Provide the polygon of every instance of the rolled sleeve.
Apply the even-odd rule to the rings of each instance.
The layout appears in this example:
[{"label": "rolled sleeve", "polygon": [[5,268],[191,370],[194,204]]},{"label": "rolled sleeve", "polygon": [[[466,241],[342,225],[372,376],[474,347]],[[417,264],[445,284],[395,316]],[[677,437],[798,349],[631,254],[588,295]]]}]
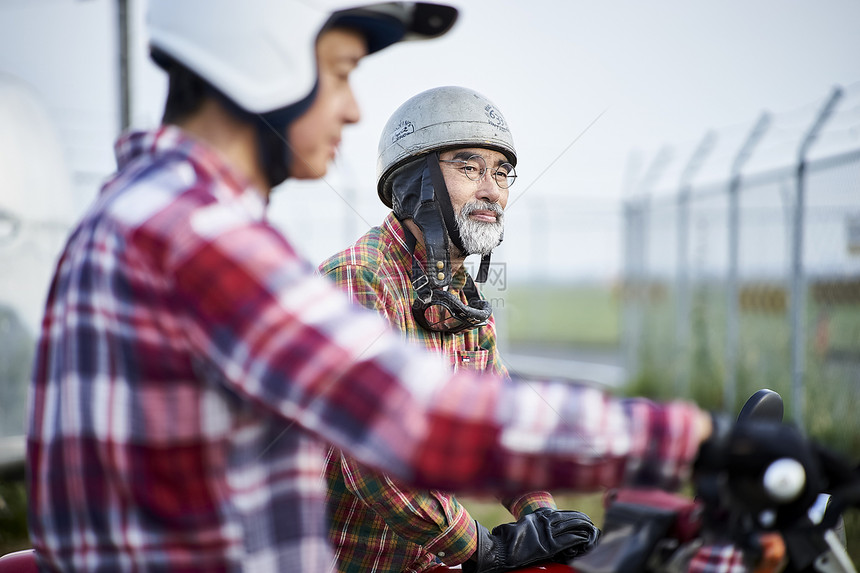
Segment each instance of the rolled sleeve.
[{"label": "rolled sleeve", "polygon": [[536,491],[516,496],[503,498],[501,502],[517,520],[532,513],[538,509],[543,508],[557,509],[557,505],[554,500],[553,496],[548,492],[544,491]]},{"label": "rolled sleeve", "polygon": [[476,549],[476,527],[472,518],[454,496],[433,490],[413,490],[405,487],[383,474],[371,470],[343,455],[341,462],[346,487],[385,522],[396,534],[406,540],[422,546],[448,565],[461,563],[470,557]]},{"label": "rolled sleeve", "polygon": [[459,510],[447,530],[425,545],[425,549],[436,556],[447,565],[456,565],[464,562],[473,555],[477,547],[477,532],[475,522],[464,508],[452,498]]}]

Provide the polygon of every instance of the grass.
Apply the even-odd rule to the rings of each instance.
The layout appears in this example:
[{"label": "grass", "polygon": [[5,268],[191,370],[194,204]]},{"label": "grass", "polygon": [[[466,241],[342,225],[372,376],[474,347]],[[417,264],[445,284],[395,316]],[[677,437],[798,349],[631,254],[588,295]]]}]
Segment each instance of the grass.
[{"label": "grass", "polygon": [[[793,403],[790,322],[784,306],[743,307],[739,315],[735,403],[725,404],[724,381],[726,377],[726,311],[725,290],[717,284],[698,285],[691,294],[692,314],[687,337],[677,337],[677,296],[669,285],[652,285],[644,296],[640,295],[643,331],[639,341],[639,369],[624,389],[627,395],[643,395],[659,399],[688,398],[708,409],[737,412],[750,394],[763,387],[777,390],[786,401],[786,417],[793,418]],[[860,304],[808,297],[804,322],[807,326],[804,407],[805,426],[811,436],[854,459],[860,458],[860,420],[855,407],[860,397]],[[610,285],[511,285],[504,294],[510,341],[518,343],[548,343],[578,347],[618,347],[624,301]],[[849,552],[854,560],[860,563],[860,511],[852,510],[845,515]],[[476,512],[491,522],[501,523],[512,519],[498,504],[477,501]],[[571,496],[569,508],[582,504],[593,509],[595,518],[603,512],[598,498]]]},{"label": "grass", "polygon": [[[628,387],[628,392],[663,399],[677,396],[694,399],[701,407],[729,412],[737,412],[747,397],[760,388],[777,390],[785,400],[787,421],[795,418],[791,345],[791,324],[785,312],[749,311],[739,313],[735,399],[732,404],[725,404],[724,382],[727,376],[725,293],[721,289],[706,285],[694,293],[689,336],[681,342],[675,335],[676,315],[671,293],[662,300],[651,301],[643,310],[643,330],[648,335],[641,338],[638,356],[640,368]],[[860,395],[860,304],[825,305],[809,298],[805,321],[807,326],[803,404],[804,424],[810,435],[855,457],[860,457],[860,420],[853,407]]]},{"label": "grass", "polygon": [[516,343],[549,343],[555,345],[575,345],[581,347],[617,347],[620,339],[620,308],[618,298],[613,294],[609,285],[599,284],[581,284],[574,287],[549,284],[514,285],[499,294],[504,296],[506,327],[510,341]]},{"label": "grass", "polygon": [[[714,285],[702,285],[694,293],[689,338],[679,342],[675,334],[676,314],[672,295],[651,302],[643,307],[643,335],[639,349],[640,368],[626,389],[627,393],[665,399],[677,396],[692,398],[703,408],[733,412],[738,411],[745,399],[755,391],[764,387],[779,391],[786,403],[786,420],[792,420],[795,407],[792,383],[791,324],[785,310],[761,308],[744,309],[739,313],[735,402],[726,405],[723,385],[726,378],[726,306],[724,290]],[[809,297],[806,306],[805,374],[803,400],[804,425],[808,433],[822,443],[855,459],[860,458],[860,420],[855,407],[860,396],[860,305],[828,302]],[[853,509],[845,515],[848,550],[853,560],[860,563],[860,515]]]},{"label": "grass", "polygon": [[[480,523],[489,529],[497,525],[514,521],[513,517],[498,501],[479,498],[458,496],[458,500],[468,510],[470,515]],[[598,527],[603,521],[604,512],[603,501],[603,493],[579,494],[554,494],[555,501],[560,509],[577,510],[587,514]]]},{"label": "grass", "polygon": [[23,482],[16,480],[0,481],[0,555],[30,547],[27,530],[26,517],[26,494]]}]

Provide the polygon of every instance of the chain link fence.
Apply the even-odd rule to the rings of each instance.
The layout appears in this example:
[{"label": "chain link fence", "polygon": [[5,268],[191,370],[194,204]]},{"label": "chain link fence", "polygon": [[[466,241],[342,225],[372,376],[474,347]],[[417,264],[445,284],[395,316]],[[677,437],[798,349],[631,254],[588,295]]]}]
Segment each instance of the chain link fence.
[{"label": "chain link fence", "polygon": [[786,400],[787,415],[815,434],[860,453],[860,420],[852,409],[860,395],[860,84],[846,89],[836,87],[821,102],[782,114],[763,113],[754,124],[708,133],[692,151],[678,154],[668,147],[660,151],[624,206],[624,354],[634,388],[662,397],[679,396],[692,398],[706,406],[735,412],[750,393],[764,386],[779,391]]}]

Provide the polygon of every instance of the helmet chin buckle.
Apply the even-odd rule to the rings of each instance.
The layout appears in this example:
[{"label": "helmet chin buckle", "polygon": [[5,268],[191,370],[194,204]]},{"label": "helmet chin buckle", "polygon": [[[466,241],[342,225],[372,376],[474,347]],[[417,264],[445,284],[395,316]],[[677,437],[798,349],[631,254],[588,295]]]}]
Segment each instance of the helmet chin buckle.
[{"label": "helmet chin buckle", "polygon": [[[442,288],[431,286],[432,278],[431,273],[425,272],[414,253],[417,240],[405,225],[404,232],[408,250],[412,257],[412,284],[415,295],[411,309],[413,317],[420,326],[430,331],[449,333],[455,333],[480,327],[487,323],[492,313],[492,309],[489,303],[481,298],[471,277],[467,276],[462,291],[466,296],[467,304],[464,304],[460,297]],[[449,285],[451,278],[449,274],[445,286]]]},{"label": "helmet chin buckle", "polygon": [[[463,303],[460,297],[446,291],[452,280],[449,238],[463,253],[458,232],[450,233],[443,214],[450,201],[439,166],[437,153],[431,153],[427,157],[405,165],[393,180],[393,209],[395,215],[401,222],[410,218],[422,232],[426,254],[426,269],[414,255],[417,240],[407,227],[403,227],[408,250],[412,258],[412,285],[416,295],[412,307],[412,313],[417,323],[427,330],[454,333],[485,325],[493,312],[488,302],[481,299],[473,280],[469,275],[463,288],[468,304]],[[482,259],[477,279],[486,281],[489,266],[490,254],[485,254]],[[444,196],[445,201],[438,200]]]},{"label": "helmet chin buckle", "polygon": [[[421,274],[425,274],[430,288],[437,289],[449,286],[452,278],[449,237],[438,200],[440,194],[437,185],[441,182],[443,193],[447,194],[436,157],[427,157],[407,165],[399,172],[393,183],[395,190],[393,208],[395,216],[401,221],[411,219],[421,231],[426,252],[427,273],[422,270]],[[439,177],[433,177],[434,166]]]},{"label": "helmet chin buckle", "polygon": [[[450,284],[452,277],[450,258],[450,245],[453,244],[464,257],[470,254],[462,245],[462,240],[454,216],[453,209],[438,159],[438,153],[431,153],[421,160],[417,160],[400,168],[392,182],[393,212],[400,221],[411,219],[422,232],[426,251],[427,267],[425,274],[431,288],[445,288]],[[491,253],[483,254],[474,282],[485,283],[488,279]]]}]

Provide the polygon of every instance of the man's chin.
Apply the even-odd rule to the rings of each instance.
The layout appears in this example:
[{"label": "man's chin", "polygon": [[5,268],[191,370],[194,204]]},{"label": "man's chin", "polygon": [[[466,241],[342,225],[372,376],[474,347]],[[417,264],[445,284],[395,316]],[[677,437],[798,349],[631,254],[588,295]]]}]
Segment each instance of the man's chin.
[{"label": "man's chin", "polygon": [[501,238],[497,238],[493,241],[465,241],[465,247],[472,247],[469,252],[472,254],[486,255],[491,253],[501,242]]}]

